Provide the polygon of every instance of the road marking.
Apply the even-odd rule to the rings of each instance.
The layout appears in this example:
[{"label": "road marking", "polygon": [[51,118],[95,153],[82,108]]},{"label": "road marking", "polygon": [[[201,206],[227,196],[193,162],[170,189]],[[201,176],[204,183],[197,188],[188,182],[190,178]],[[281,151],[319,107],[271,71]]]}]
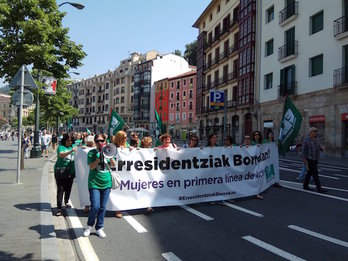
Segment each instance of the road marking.
[{"label": "road marking", "polygon": [[[299,188],[292,186],[285,185],[284,183],[290,183],[292,185],[296,184],[298,186],[302,186],[302,185],[295,182],[281,180],[281,185],[285,188],[294,189],[292,190],[302,191],[302,192],[314,194],[319,196],[326,197],[339,200],[348,202],[348,200],[347,198],[343,198],[330,195],[326,194],[319,193],[314,191],[303,190],[303,187]],[[334,190],[340,190],[342,189],[337,189],[328,187],[324,187],[322,188],[326,188]]]},{"label": "road marking", "polygon": [[98,261],[99,259],[95,252],[93,247],[90,242],[89,238],[77,233],[77,229],[81,230],[79,231],[84,231],[84,229],[80,221],[78,216],[72,203],[70,202],[72,207],[70,209],[66,209],[68,214],[67,218],[68,218],[70,225],[70,227],[74,229],[77,239],[78,243],[80,246],[81,251],[85,259],[83,260],[91,261],[95,260]]},{"label": "road marking", "polygon": [[[280,170],[285,170],[291,172],[299,173],[302,171],[290,169],[282,167],[279,167]],[[335,180],[339,180],[339,178],[325,175],[320,175],[322,174],[318,175],[321,177],[335,179]]]},{"label": "road marking", "polygon": [[339,180],[339,178],[325,175],[320,174],[319,177],[329,178],[332,179]]},{"label": "road marking", "polygon": [[281,170],[285,170],[291,172],[299,173],[302,171],[298,170],[295,170],[281,167],[278,168]]},{"label": "road marking", "polygon": [[331,171],[335,170],[333,171],[337,171],[341,172],[343,170],[339,169],[335,169],[323,167],[319,167],[320,170],[326,170]]},{"label": "road marking", "polygon": [[[344,170],[348,170],[348,168],[343,166],[337,166],[329,165],[321,163],[320,164],[319,162],[318,167],[326,167],[332,169],[346,171]],[[298,163],[302,164],[302,161],[291,160],[281,159],[280,158],[279,162],[287,163],[288,162],[300,162]]]},{"label": "road marking", "polygon": [[258,239],[251,236],[244,236],[242,238],[258,246],[275,254],[285,259],[290,260],[294,260],[303,261],[305,260],[301,258],[287,252],[271,245]]},{"label": "road marking", "polygon": [[348,176],[346,175],[334,174],[337,176],[345,178],[348,178]]},{"label": "road marking", "polygon": [[229,203],[226,202],[222,204],[228,207],[233,208],[248,214],[258,217],[264,217],[263,215],[253,211],[240,207],[230,203]]},{"label": "road marking", "polygon": [[295,230],[312,236],[323,240],[328,241],[332,243],[340,245],[344,247],[348,247],[348,242],[344,241],[328,236],[312,231],[306,229],[293,225],[289,225],[288,227]]},{"label": "road marking", "polygon": [[185,205],[181,205],[180,207],[193,214],[207,221],[211,221],[215,219],[211,217],[204,214],[203,213],[196,210],[192,208]]},{"label": "road marking", "polygon": [[144,233],[148,232],[138,221],[131,216],[124,216],[124,219],[139,233]]},{"label": "road marking", "polygon": [[165,252],[167,253],[162,253],[162,255],[166,260],[171,261],[183,261],[172,252]]}]

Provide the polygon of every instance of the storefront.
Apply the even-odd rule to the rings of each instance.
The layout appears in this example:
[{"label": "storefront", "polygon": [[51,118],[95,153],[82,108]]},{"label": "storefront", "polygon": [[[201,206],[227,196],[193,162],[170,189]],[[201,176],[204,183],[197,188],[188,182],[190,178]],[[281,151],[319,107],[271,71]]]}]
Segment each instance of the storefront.
[{"label": "storefront", "polygon": [[310,127],[316,127],[318,130],[318,134],[319,140],[322,145],[325,145],[325,115],[314,115],[309,117],[309,123]]},{"label": "storefront", "polygon": [[342,144],[343,154],[344,156],[348,156],[348,113],[343,113],[342,116],[342,139],[343,137],[342,142],[343,140]]}]

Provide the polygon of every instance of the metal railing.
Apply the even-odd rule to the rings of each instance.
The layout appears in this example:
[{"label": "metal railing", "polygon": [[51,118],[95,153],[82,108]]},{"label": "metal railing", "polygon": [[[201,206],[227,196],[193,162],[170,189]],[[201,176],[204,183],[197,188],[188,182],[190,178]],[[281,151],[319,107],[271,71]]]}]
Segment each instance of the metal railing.
[{"label": "metal railing", "polygon": [[287,95],[293,95],[297,94],[297,81],[291,81],[282,84],[278,86],[279,90],[279,97],[283,97]]},{"label": "metal railing", "polygon": [[335,20],[334,21],[334,35],[335,37],[343,33],[348,31],[348,21],[345,16],[342,17]]},{"label": "metal railing", "polygon": [[278,60],[281,60],[289,56],[293,55],[297,55],[298,53],[298,41],[294,41],[294,42],[287,44],[283,46],[278,49]]},{"label": "metal railing", "polygon": [[285,7],[284,9],[279,12],[279,24],[280,24],[288,19],[292,16],[294,15],[298,15],[298,2],[294,1],[294,2]]},{"label": "metal railing", "polygon": [[344,67],[334,70],[333,75],[333,83],[334,87],[338,87],[344,85],[344,84],[348,84],[348,67]]}]

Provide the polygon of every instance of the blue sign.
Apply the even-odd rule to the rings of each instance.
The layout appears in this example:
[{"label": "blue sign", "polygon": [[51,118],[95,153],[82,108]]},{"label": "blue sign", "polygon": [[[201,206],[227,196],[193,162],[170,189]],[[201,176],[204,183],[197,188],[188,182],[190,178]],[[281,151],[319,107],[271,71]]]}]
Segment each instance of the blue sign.
[{"label": "blue sign", "polygon": [[216,110],[223,109],[224,107],[224,91],[212,90],[210,92],[210,109],[214,109]]}]

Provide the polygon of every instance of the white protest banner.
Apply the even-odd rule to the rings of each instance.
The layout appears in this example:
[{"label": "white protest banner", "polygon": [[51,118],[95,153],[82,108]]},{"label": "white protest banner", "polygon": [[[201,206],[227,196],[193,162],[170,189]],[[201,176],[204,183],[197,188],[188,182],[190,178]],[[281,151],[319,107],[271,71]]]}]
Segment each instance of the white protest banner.
[{"label": "white protest banner", "polygon": [[[225,148],[221,147],[209,148],[190,148],[177,150],[153,149],[118,149],[116,171],[122,179],[120,188],[111,191],[107,210],[122,210],[160,206],[183,205],[201,202],[216,201],[251,196],[260,193],[279,180],[279,171],[278,150],[276,144],[272,143],[259,146]],[[80,202],[81,206],[85,205],[89,197],[88,193],[80,196]],[[79,191],[81,186],[86,186],[85,182],[80,184],[79,180],[85,180],[85,177],[77,178]],[[76,169],[77,177],[87,172]],[[80,152],[75,157],[75,165],[79,160]]]}]

